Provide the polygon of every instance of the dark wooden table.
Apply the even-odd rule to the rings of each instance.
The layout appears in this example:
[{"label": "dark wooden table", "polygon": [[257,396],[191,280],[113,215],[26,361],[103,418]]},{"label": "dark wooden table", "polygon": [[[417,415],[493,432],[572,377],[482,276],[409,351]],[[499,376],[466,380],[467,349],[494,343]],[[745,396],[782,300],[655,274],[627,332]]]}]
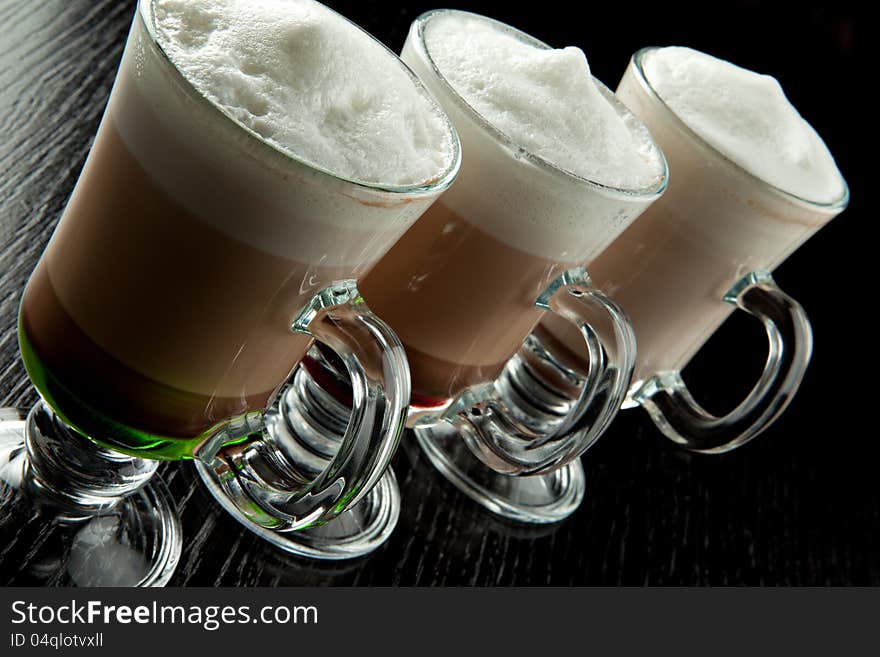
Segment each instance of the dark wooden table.
[{"label": "dark wooden table", "polygon": [[[877,475],[880,447],[873,414],[874,326],[870,318],[874,282],[866,203],[864,134],[870,132],[867,105],[857,92],[867,71],[858,10],[839,2],[830,7],[798,5],[798,12],[757,1],[713,3],[710,17],[700,5],[614,3],[589,17],[570,16],[572,3],[543,2],[540,7],[496,2],[447,3],[495,15],[558,45],[572,43],[585,47],[597,76],[613,85],[635,48],[652,43],[685,43],[779,75],[793,101],[827,139],[853,189],[852,207],[779,269],[777,278],[811,313],[816,337],[814,360],[801,391],[784,417],[761,438],[732,454],[713,457],[687,455],[664,442],[640,410],[624,412],[601,442],[583,458],[589,487],[584,505],[560,526],[537,528],[517,526],[494,519],[441,480],[407,440],[394,462],[404,498],[400,524],[389,543],[372,556],[350,563],[325,565],[291,558],[265,545],[218,510],[195,480],[191,464],[167,464],[161,469],[180,504],[186,539],[184,554],[173,585],[646,585],[880,585],[880,487]],[[133,0],[0,0],[0,405],[28,406],[36,399],[18,356],[15,327],[20,292],[51,233],[83,164],[110,89],[133,8]],[[710,408],[723,409],[747,388],[766,352],[762,337],[748,322],[737,317],[723,328],[687,374]],[[410,21],[430,3],[329,2],[398,50]]]}]

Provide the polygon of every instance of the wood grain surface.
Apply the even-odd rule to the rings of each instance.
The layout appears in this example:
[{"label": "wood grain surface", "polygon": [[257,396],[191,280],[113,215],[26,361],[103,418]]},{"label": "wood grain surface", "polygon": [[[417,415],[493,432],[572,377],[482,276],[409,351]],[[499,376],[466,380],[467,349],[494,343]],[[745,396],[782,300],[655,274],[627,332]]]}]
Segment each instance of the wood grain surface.
[{"label": "wood grain surface", "polygon": [[[395,462],[404,501],[400,524],[389,543],[372,556],[353,562],[329,565],[292,558],[262,543],[220,511],[196,481],[190,463],[164,465],[161,471],[179,503],[186,537],[183,557],[172,584],[184,586],[319,585],[756,585],[880,585],[880,488],[876,471],[880,454],[869,386],[874,367],[872,322],[866,318],[872,269],[868,241],[861,236],[867,201],[858,197],[859,181],[866,181],[858,151],[859,101],[852,90],[858,86],[857,22],[844,3],[831,9],[809,7],[789,31],[773,31],[789,15],[758,2],[733,2],[725,30],[716,34],[693,33],[691,44],[724,54],[737,52],[737,29],[754,23],[758,42],[766,34],[790,35],[795,42],[759,52],[743,47],[744,64],[765,55],[786,71],[795,71],[797,63],[785,48],[811,43],[803,62],[815,79],[791,74],[796,104],[814,107],[811,120],[827,138],[854,190],[852,207],[780,269],[777,278],[810,312],[816,335],[815,358],[801,392],[784,417],[760,439],[734,453],[713,458],[682,453],[663,440],[639,410],[623,412],[607,435],[584,458],[588,487],[586,502],[571,519],[555,527],[532,528],[505,523],[488,515],[435,474],[407,436]],[[18,355],[15,327],[20,293],[52,231],[82,167],[110,89],[134,6],[133,0],[0,0],[0,405],[26,407],[36,400]],[[621,74],[628,53],[647,43],[682,41],[689,36],[678,15],[655,13],[619,39],[599,26],[579,28],[570,21],[550,21],[547,6],[532,20],[517,3],[456,3],[506,19],[553,43],[578,43],[596,55],[594,71],[608,83]],[[759,332],[747,321],[736,317],[716,337],[687,376],[707,392],[706,404],[722,406],[742,393],[766,352]],[[398,50],[411,19],[431,6],[425,3],[329,2]],[[835,104],[822,104],[811,90],[811,79],[835,90]],[[634,11],[628,3],[599,15],[608,26],[621,12]]]}]

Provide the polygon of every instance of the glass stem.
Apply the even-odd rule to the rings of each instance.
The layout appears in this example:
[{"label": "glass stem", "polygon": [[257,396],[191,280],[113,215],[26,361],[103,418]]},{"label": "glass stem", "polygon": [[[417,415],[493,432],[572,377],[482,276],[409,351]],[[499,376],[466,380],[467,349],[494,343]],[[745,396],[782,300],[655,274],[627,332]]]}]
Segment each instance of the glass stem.
[{"label": "glass stem", "polygon": [[72,515],[91,515],[112,508],[123,498],[142,488],[153,477],[159,463],[132,457],[103,448],[77,431],[68,426],[41,400],[29,411],[25,429],[28,458],[24,474],[26,487],[41,500],[70,511]]}]

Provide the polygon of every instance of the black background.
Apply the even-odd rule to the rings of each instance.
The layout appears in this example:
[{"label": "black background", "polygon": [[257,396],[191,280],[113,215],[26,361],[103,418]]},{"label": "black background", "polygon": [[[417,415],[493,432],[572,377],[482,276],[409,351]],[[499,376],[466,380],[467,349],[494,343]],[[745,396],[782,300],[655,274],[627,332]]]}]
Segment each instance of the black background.
[{"label": "black background", "polygon": [[[576,45],[585,49],[595,76],[615,87],[632,52],[645,45],[688,45],[779,78],[790,100],[825,138],[852,190],[851,206],[778,269],[776,281],[806,307],[815,332],[814,359],[799,394],[785,415],[759,439],[732,454],[708,457],[684,454],[660,437],[640,410],[623,412],[604,438],[584,458],[589,490],[583,507],[561,526],[533,529],[496,521],[435,475],[408,443],[395,460],[404,502],[400,525],[389,543],[373,556],[351,563],[326,566],[292,559],[264,545],[217,510],[196,484],[187,463],[162,467],[182,507],[187,544],[174,585],[311,584],[398,585],[747,584],[751,585],[880,584],[880,487],[875,473],[880,454],[873,414],[873,272],[868,141],[874,141],[867,91],[874,76],[866,58],[867,20],[864,9],[855,3],[678,2],[544,2],[446,2],[504,20],[555,46]],[[130,0],[0,0],[0,404],[27,406],[34,398],[17,356],[14,329],[19,294],[74,185],[110,89],[134,3]],[[759,328],[734,315],[685,373],[699,399],[712,410],[726,411],[752,384],[767,350]],[[437,4],[364,1],[328,3],[399,52],[412,18]],[[0,571],[0,584],[15,580],[8,566]]]}]

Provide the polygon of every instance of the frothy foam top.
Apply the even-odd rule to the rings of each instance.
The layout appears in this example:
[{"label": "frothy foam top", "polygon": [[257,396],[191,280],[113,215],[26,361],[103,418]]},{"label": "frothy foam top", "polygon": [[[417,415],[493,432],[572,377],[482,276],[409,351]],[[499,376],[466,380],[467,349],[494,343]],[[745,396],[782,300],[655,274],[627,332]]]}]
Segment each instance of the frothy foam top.
[{"label": "frothy foam top", "polygon": [[440,178],[453,162],[454,145],[443,115],[413,81],[406,70],[380,44],[324,6],[312,0],[152,0],[157,39],[176,66],[200,93],[280,150],[348,179],[366,183],[408,186],[428,183]]},{"label": "frothy foam top", "polygon": [[438,69],[460,96],[491,124],[524,149],[569,172],[607,186],[631,190],[641,190],[655,185],[664,173],[662,163],[650,139],[636,130],[606,99],[595,82],[584,54],[579,48],[547,49],[528,43],[493,22],[478,16],[454,12],[433,17],[425,29],[425,43]]},{"label": "frothy foam top", "polygon": [[762,180],[799,197],[819,203],[832,203],[844,195],[845,184],[832,156],[821,138],[788,101],[778,81],[771,76],[759,74],[686,47],[668,47],[649,52],[644,61],[644,73],[660,97],[688,126],[727,157]]}]

